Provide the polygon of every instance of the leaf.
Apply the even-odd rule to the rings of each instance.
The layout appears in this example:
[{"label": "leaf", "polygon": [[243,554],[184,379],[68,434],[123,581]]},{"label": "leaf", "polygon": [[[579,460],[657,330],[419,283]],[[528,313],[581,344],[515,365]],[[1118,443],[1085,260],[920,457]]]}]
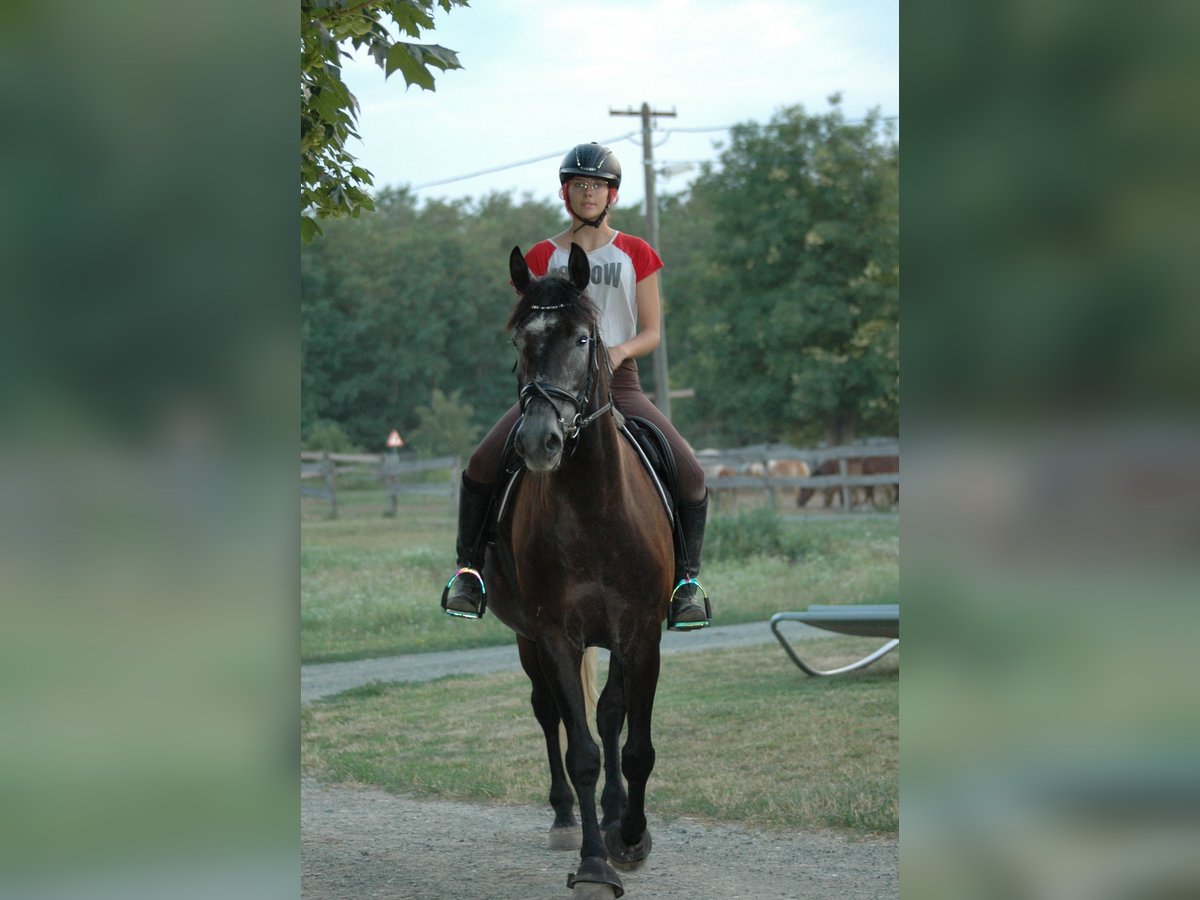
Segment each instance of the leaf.
[{"label": "leaf", "polygon": [[301,215],[301,236],[304,243],[311,244],[314,238],[324,233],[315,220],[311,216]]},{"label": "leaf", "polygon": [[398,42],[389,49],[385,76],[389,76],[396,70],[400,70],[408,85],[416,84],[428,90],[433,90],[434,86],[433,78],[426,67],[421,61],[419,48],[413,45]]},{"label": "leaf", "polygon": [[430,64],[436,65],[443,70],[459,69],[463,68],[458,59],[456,51],[438,45],[420,45]]}]

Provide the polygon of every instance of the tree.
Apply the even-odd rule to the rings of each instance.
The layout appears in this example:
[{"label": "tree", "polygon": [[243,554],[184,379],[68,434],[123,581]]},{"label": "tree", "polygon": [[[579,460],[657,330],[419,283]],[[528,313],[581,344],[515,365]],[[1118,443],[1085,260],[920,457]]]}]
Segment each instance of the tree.
[{"label": "tree", "polygon": [[306,243],[321,232],[315,217],[357,216],[375,207],[367,190],[373,183],[371,172],[357,165],[345,146],[346,139],[356,137],[357,101],[341,78],[341,59],[351,54],[343,47],[366,48],[387,77],[399,69],[408,87],[415,84],[427,90],[435,90],[432,67],[443,71],[462,68],[454,51],[435,45],[396,40],[389,29],[388,19],[401,33],[414,38],[434,26],[432,15],[435,5],[448,12],[455,6],[468,6],[468,0],[301,0],[301,98],[300,121],[301,181],[301,233]]},{"label": "tree", "polygon": [[504,325],[516,295],[508,281],[508,256],[515,243],[528,248],[534,240],[561,227],[562,206],[528,199],[517,205],[504,195],[492,194],[479,201],[427,201],[419,207],[411,190],[386,188],[376,196],[376,213],[362,218],[330,221],[324,239],[301,247],[301,434],[306,437],[321,420],[337,421],[356,444],[377,448],[390,429],[397,428],[412,442],[410,433],[419,425],[416,408],[430,404],[435,389],[450,397],[458,390],[474,409],[471,424],[488,429],[516,399],[512,346]]},{"label": "tree", "polygon": [[676,382],[695,386],[697,426],[710,435],[739,443],[823,436],[829,444],[847,443],[861,425],[882,433],[895,433],[898,420],[898,151],[875,112],[857,124],[846,122],[835,94],[829,112],[811,117],[800,107],[784,108],[765,126],[752,123],[735,126],[717,165],[706,164],[692,188],[687,207],[710,222],[703,261],[693,261],[669,282],[674,334],[682,327],[686,353],[672,345]]},{"label": "tree", "polygon": [[447,397],[440,389],[434,389],[428,406],[418,407],[416,411],[419,421],[418,427],[410,433],[410,443],[419,457],[428,458],[447,455],[469,456],[480,436],[480,427],[471,422],[475,410],[470,404],[462,401],[459,390]]}]

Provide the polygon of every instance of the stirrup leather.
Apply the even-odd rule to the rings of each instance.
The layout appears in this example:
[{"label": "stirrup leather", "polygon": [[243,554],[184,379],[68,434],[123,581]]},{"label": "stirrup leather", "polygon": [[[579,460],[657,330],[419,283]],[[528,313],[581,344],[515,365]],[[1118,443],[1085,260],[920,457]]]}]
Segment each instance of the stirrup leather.
[{"label": "stirrup leather", "polygon": [[[443,611],[452,616],[474,619],[482,618],[486,609],[486,587],[482,576],[475,568],[468,566],[459,568],[447,583],[444,589],[441,602]],[[477,613],[450,609],[447,605],[451,588],[455,581],[462,575],[471,575],[478,581],[480,590],[480,605]]]},{"label": "stirrup leather", "polygon": [[[712,615],[711,607],[707,593],[702,584],[696,579],[689,576],[681,579],[672,591],[668,613],[668,630],[691,630],[706,627],[711,623]],[[702,599],[705,611],[705,619],[701,621],[675,622],[675,602],[676,596],[680,589],[688,585],[694,585]]]}]

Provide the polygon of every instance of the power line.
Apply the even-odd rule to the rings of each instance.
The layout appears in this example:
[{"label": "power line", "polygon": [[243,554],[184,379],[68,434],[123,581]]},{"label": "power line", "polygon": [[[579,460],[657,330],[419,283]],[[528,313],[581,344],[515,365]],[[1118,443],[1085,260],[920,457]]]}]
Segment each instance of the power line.
[{"label": "power line", "polygon": [[[493,167],[465,174],[420,184],[412,187],[414,191],[440,186],[500,172],[560,157],[567,150],[559,150],[545,155]],[[664,134],[663,139],[655,146],[662,146],[672,133],[705,133],[731,130],[737,125],[723,125],[721,126],[686,127],[674,127],[667,129],[658,129]],[[600,143],[609,144],[638,137],[641,132],[635,131],[605,139]],[[892,122],[898,120],[898,115],[880,117],[879,121]],[[846,125],[862,124],[866,119],[847,120]],[[741,124],[756,124],[754,123],[737,123]]]},{"label": "power line", "polygon": [[[420,190],[426,188],[438,186],[524,166],[560,157],[568,151],[564,149],[537,157],[498,166],[463,175],[443,179],[414,186],[412,190]],[[636,131],[627,133],[611,138],[605,139],[602,143],[607,144],[626,139],[638,135]]]}]

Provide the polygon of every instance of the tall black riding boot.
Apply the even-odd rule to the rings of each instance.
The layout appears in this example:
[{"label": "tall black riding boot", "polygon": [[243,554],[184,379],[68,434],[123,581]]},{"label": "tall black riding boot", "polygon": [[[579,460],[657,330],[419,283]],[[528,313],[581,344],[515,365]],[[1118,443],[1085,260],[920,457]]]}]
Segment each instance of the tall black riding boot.
[{"label": "tall black riding boot", "polygon": [[476,619],[483,617],[486,607],[486,588],[480,571],[483,567],[486,543],[485,535],[493,494],[490,486],[474,481],[463,472],[459,503],[458,532],[456,546],[458,569],[444,588],[441,604],[447,615]]},{"label": "tall black riding boot", "polygon": [[668,629],[673,630],[694,630],[710,625],[712,615],[707,593],[695,577],[699,572],[708,505],[708,492],[699,504],[689,505],[677,503],[676,510],[679,538],[676,542],[676,575],[678,582],[672,594],[668,617]]}]

